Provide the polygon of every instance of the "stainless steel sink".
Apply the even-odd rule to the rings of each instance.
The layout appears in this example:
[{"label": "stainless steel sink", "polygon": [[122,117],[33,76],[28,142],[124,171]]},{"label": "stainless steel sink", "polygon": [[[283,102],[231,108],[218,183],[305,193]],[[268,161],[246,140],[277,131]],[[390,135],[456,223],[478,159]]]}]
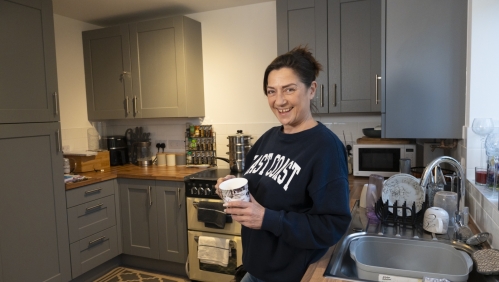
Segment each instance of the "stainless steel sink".
[{"label": "stainless steel sink", "polygon": [[[351,242],[363,237],[380,237],[397,239],[401,238],[409,240],[413,240],[435,242],[434,238],[441,243],[448,244],[458,250],[464,251],[471,256],[477,248],[468,245],[457,241],[451,240],[452,236],[445,234],[432,238],[432,235],[416,225],[416,228],[408,227],[383,226],[368,219],[365,215],[365,209],[358,207],[358,201],[352,211],[353,219],[348,232],[336,245],[334,249],[333,254],[324,274],[327,277],[334,277],[349,280],[355,280],[359,281],[355,262],[350,256],[349,248]],[[477,282],[487,281],[488,282],[494,281],[499,282],[499,276],[490,276],[482,275],[476,272],[475,266],[469,274],[468,281]],[[383,235],[377,234],[382,232]],[[452,229],[449,233],[453,232]]]}]

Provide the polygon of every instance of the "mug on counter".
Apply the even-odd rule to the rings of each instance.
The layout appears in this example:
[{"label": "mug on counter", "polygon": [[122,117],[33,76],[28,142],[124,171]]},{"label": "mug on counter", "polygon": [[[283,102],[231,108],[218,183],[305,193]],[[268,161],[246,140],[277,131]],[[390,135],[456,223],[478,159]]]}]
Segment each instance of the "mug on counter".
[{"label": "mug on counter", "polygon": [[426,210],[424,214],[423,227],[427,232],[442,234],[447,233],[449,222],[449,216],[446,210],[438,207],[431,207]]}]

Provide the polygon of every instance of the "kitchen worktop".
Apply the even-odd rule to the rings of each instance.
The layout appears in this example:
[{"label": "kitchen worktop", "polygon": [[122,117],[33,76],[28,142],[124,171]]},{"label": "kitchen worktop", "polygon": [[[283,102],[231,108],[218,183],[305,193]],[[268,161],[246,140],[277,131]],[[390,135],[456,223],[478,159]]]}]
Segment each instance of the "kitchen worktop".
[{"label": "kitchen worktop", "polygon": [[[124,166],[115,166],[103,172],[96,172],[78,173],[91,178],[84,181],[66,184],[66,190],[68,190],[103,181],[120,178],[152,179],[157,180],[183,181],[184,177],[206,169],[202,168],[186,168],[185,166],[171,167],[165,166],[159,167],[155,165],[148,167],[141,167],[133,165],[126,165]],[[304,282],[334,282],[353,281],[329,277],[324,277],[324,273],[333,253],[334,247],[333,245],[321,259],[310,266],[301,281]],[[355,177],[351,175],[349,177],[350,201],[350,209],[354,206],[355,202],[360,199],[363,186],[368,183],[368,177]],[[473,222],[470,218],[469,225],[474,233],[480,233]]]},{"label": "kitchen worktop", "polygon": [[134,178],[139,179],[162,180],[177,181],[184,182],[184,177],[200,171],[205,170],[205,168],[191,168],[183,166],[159,166],[155,165],[146,167],[141,167],[130,164],[122,166],[113,166],[109,169],[103,171],[79,173],[78,174],[89,178],[90,179],[74,183],[66,183],[66,190],[68,190],[84,186],[91,184],[113,179],[118,178]]}]

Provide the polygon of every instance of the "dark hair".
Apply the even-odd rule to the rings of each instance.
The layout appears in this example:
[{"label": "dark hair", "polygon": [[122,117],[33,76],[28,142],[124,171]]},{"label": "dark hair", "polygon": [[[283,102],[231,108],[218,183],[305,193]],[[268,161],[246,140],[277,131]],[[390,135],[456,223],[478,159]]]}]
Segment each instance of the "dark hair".
[{"label": "dark hair", "polygon": [[286,53],[281,55],[274,59],[266,69],[264,75],[263,87],[265,95],[267,95],[268,76],[271,71],[276,70],[287,67],[293,70],[300,80],[303,83],[309,88],[314,80],[315,81],[319,73],[322,69],[322,65],[315,59],[307,46],[303,47],[299,46]]}]

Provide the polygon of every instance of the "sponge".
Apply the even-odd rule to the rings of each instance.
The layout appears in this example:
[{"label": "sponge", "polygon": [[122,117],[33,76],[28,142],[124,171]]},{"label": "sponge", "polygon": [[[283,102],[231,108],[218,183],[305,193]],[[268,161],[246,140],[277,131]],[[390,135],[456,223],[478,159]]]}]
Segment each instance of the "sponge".
[{"label": "sponge", "polygon": [[483,249],[477,251],[473,253],[472,257],[476,264],[476,268],[478,273],[486,275],[495,275],[499,274],[499,250],[495,249]]}]

